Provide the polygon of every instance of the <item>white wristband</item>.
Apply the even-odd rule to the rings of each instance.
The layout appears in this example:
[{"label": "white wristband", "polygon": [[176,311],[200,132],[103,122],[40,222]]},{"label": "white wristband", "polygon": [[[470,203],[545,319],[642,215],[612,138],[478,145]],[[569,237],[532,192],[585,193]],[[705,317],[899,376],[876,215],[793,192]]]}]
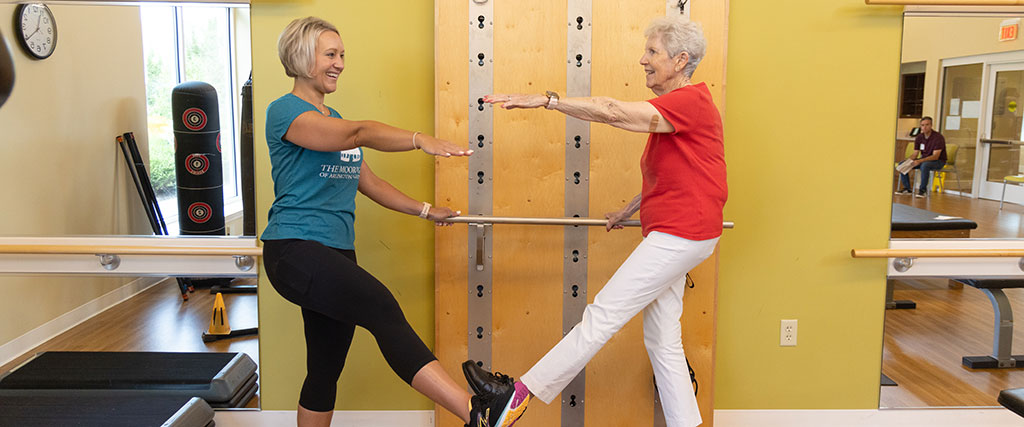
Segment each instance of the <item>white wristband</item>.
[{"label": "white wristband", "polygon": [[419,148],[416,143],[416,136],[422,132],[414,132],[412,138],[412,142],[414,149],[418,150]]},{"label": "white wristband", "polygon": [[423,201],[423,206],[419,215],[419,217],[423,218],[427,218],[428,216],[429,211],[432,205],[430,203],[424,202]]}]

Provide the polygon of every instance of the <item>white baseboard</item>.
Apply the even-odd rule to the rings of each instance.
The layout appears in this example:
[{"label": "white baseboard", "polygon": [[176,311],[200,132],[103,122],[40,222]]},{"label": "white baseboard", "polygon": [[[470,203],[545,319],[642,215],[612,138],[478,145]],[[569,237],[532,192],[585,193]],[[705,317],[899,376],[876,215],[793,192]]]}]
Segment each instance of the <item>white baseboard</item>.
[{"label": "white baseboard", "polygon": [[123,286],[90,301],[0,346],[0,365],[6,364],[29,351],[77,325],[143,291],[167,279],[158,277],[142,277],[128,283]]},{"label": "white baseboard", "polygon": [[[1020,427],[1024,420],[1008,410],[997,408],[933,409],[840,410],[715,410],[715,427],[955,427],[970,426],[1003,427]],[[336,427],[386,427],[409,426],[432,427],[434,423],[433,411],[336,411],[331,426]],[[295,426],[296,411],[265,411],[237,410],[233,411],[218,411],[214,419],[218,427],[262,427]],[[523,421],[528,423],[528,415]]]},{"label": "white baseboard", "polygon": [[[335,411],[331,427],[404,427],[413,426],[432,427],[434,423],[434,410],[423,410],[419,411]],[[296,425],[296,411],[266,411],[236,410],[234,411],[217,411],[215,417],[216,427],[269,427],[292,426]]]},{"label": "white baseboard", "polygon": [[715,427],[817,427],[821,426],[836,427],[956,427],[968,426],[1007,427],[1024,425],[1024,419],[1004,408],[958,408],[954,409],[934,408],[916,409],[846,410],[715,410]]}]

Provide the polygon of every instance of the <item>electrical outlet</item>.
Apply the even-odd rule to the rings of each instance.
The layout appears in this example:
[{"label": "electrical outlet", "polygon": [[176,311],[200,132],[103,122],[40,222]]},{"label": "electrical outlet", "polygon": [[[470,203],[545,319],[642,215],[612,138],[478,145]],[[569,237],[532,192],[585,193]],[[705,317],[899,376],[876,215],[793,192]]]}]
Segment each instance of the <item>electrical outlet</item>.
[{"label": "electrical outlet", "polygon": [[780,321],[780,346],[797,346],[797,320],[795,319],[787,320],[785,319]]}]

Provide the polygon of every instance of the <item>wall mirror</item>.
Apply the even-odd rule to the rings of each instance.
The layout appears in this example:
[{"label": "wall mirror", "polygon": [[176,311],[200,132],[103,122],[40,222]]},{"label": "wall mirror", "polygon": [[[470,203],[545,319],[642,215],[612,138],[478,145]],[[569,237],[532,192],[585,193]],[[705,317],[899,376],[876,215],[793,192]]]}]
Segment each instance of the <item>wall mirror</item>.
[{"label": "wall mirror", "polygon": [[[943,136],[946,151],[930,175],[915,170],[908,178],[909,191],[901,181],[894,167],[891,239],[1018,239],[1024,236],[1024,170],[1021,151],[1024,110],[1024,41],[1019,34],[1023,8],[937,10],[909,7],[904,16],[896,130],[892,144],[894,166],[924,147],[927,155],[937,135]],[[996,406],[998,391],[1024,384],[1024,368],[989,368],[968,363],[965,357],[993,354],[998,313],[985,291],[942,277],[888,280],[880,402],[882,408]],[[1024,294],[1017,289],[1004,290],[1011,307],[1024,307]],[[1022,343],[1024,333],[1017,332],[1014,341]],[[931,133],[921,118],[930,117]]]},{"label": "wall mirror", "polygon": [[174,86],[186,81],[203,81],[214,88],[219,119],[218,164],[196,160],[196,167],[184,171],[221,170],[226,235],[254,235],[254,227],[243,227],[243,205],[252,203],[245,195],[245,172],[251,173],[251,154],[244,160],[242,90],[252,71],[248,4],[216,3],[137,3],[129,4],[66,2],[48,5],[56,22],[56,48],[51,56],[38,60],[18,42],[20,29],[12,26],[19,4],[2,5],[7,24],[1,26],[14,56],[17,78],[14,90],[0,114],[0,127],[5,128],[2,168],[4,209],[0,235],[62,236],[67,235],[153,235],[153,231],[124,156],[114,137],[130,132],[134,136],[169,234],[179,234],[179,211],[176,192],[175,143],[171,96]]},{"label": "wall mirror", "polygon": [[[168,235],[181,235],[175,162],[174,118],[171,90],[184,81],[203,81],[216,92],[216,99],[200,117],[220,125],[215,147],[221,163],[200,160],[189,170],[220,170],[223,214],[214,209],[184,211],[201,219],[222,214],[225,224],[213,246],[229,240],[255,243],[255,218],[242,214],[255,203],[246,194],[245,172],[252,172],[251,146],[245,147],[243,134],[252,130],[244,124],[243,87],[251,75],[250,18],[248,2],[225,1],[212,3],[62,1],[45,3],[51,13],[25,22],[14,18],[26,5],[0,0],[0,29],[12,54],[16,76],[13,90],[0,111],[3,151],[0,162],[0,197],[5,201],[0,216],[0,239],[33,239],[57,241],[71,237],[103,238],[124,246],[125,241],[155,234],[148,206],[159,206]],[[253,335],[206,343],[201,336],[210,326],[215,297],[199,286],[183,303],[177,278],[140,275],[56,275],[44,268],[31,274],[0,274],[0,287],[6,296],[0,305],[0,375],[42,351],[79,350],[188,352],[240,352],[258,363],[258,339]],[[256,293],[224,293],[229,323],[234,330],[256,329]],[[140,163],[151,180],[152,203],[146,204],[116,137],[130,133],[135,139]],[[55,28],[53,53],[40,59],[17,39],[37,31]],[[242,399],[240,406],[255,408],[259,397]],[[55,21],[55,26],[38,25],[43,19]],[[246,280],[255,287],[251,272]],[[258,390],[253,382],[247,392]]]}]

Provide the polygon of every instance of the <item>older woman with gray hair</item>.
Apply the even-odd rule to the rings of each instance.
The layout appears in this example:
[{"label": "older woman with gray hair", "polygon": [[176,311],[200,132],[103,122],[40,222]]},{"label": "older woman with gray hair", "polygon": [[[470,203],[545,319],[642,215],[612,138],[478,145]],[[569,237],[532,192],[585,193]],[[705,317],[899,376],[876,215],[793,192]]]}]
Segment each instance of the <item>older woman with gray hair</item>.
[{"label": "older woman with gray hair", "polygon": [[495,392],[514,391],[510,410],[520,417],[532,395],[549,404],[577,375],[601,347],[634,316],[644,311],[644,340],[652,365],[668,426],[692,427],[702,423],[682,346],[680,321],[686,274],[711,255],[722,232],[722,210],[727,197],[722,125],[720,116],[705,83],[691,83],[692,74],[705,54],[706,42],[700,25],[680,18],[658,18],[645,31],[647,41],[640,62],[646,76],[646,86],[658,96],[647,101],[627,102],[605,97],[561,98],[555,93],[537,94],[493,94],[483,99],[506,109],[544,107],[579,119],[605,124],[635,132],[650,134],[641,160],[642,192],[621,210],[607,214],[609,231],[639,210],[644,239],[585,309],[582,320],[517,382],[504,375],[488,373],[471,360],[463,364],[464,373],[475,391]]},{"label": "older woman with gray hair", "polygon": [[292,21],[283,31],[278,42],[279,56],[286,74],[294,79],[293,89],[270,104],[267,109],[266,136],[271,161],[275,195],[263,236],[264,264],[272,286],[283,297],[301,308],[306,348],[306,375],[298,400],[297,423],[299,427],[330,426],[339,382],[356,325],[372,333],[387,363],[400,378],[421,393],[475,427],[502,425],[502,409],[511,398],[511,391],[502,396],[488,394],[473,396],[453,381],[406,320],[403,311],[389,289],[356,263],[354,240],[355,198],[357,191],[386,208],[437,222],[458,214],[455,210],[412,199],[373,173],[363,155],[362,147],[388,152],[419,150],[434,156],[464,156],[473,153],[450,142],[418,132],[400,129],[375,121],[344,120],[337,111],[325,105],[325,95],[337,91],[338,80],[345,67],[345,48],[337,29],[322,19],[311,17]]}]

